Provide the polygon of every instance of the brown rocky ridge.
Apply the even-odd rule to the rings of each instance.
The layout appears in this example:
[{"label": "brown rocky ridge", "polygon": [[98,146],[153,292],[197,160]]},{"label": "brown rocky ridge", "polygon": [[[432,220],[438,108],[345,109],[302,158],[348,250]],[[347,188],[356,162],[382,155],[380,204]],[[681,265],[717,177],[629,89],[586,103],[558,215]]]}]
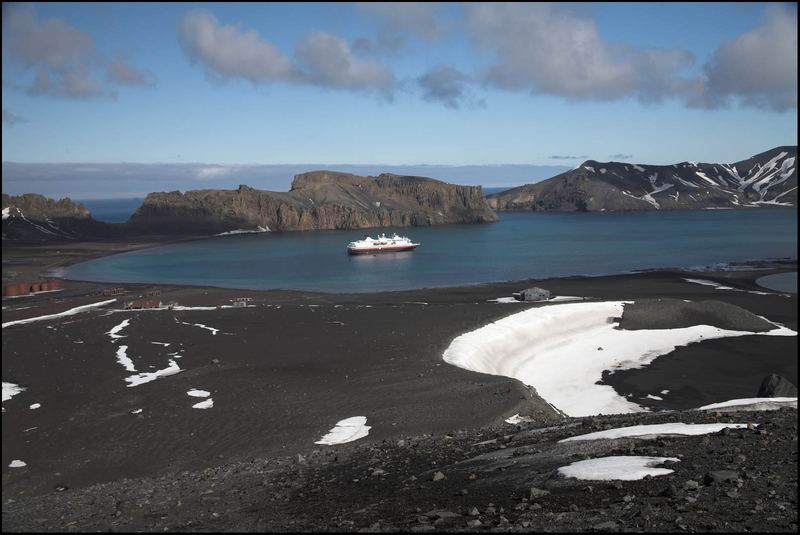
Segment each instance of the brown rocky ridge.
[{"label": "brown rocky ridge", "polygon": [[473,223],[492,222],[498,219],[485,200],[480,186],[459,186],[428,178],[382,174],[376,177],[366,177],[330,171],[316,171],[295,175],[290,192],[275,192],[259,190],[243,185],[236,190],[196,190],[184,192],[150,193],[129,222],[135,229],[183,232],[215,233],[241,229],[265,229],[273,231],[344,229],[396,226],[422,226],[453,223]]}]

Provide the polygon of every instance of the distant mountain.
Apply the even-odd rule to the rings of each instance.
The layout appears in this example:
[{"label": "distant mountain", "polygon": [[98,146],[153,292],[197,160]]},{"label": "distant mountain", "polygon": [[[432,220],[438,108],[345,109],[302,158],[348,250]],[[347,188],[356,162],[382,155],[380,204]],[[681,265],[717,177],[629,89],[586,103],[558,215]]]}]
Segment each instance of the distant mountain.
[{"label": "distant mountain", "polygon": [[34,241],[75,240],[102,237],[111,237],[119,233],[114,226],[94,220],[89,212],[83,205],[66,198],[57,201],[37,194],[27,194],[16,196],[2,195],[2,236],[3,240]]},{"label": "distant mountain", "polygon": [[528,211],[532,210],[575,211],[689,210],[694,209],[753,208],[767,206],[797,206],[796,145],[775,148],[742,161],[730,164],[687,162],[664,166],[588,161],[573,169],[538,183],[525,185],[488,196],[489,206],[498,211]]},{"label": "distant mountain", "polygon": [[421,226],[452,223],[476,223],[496,221],[498,217],[490,208],[479,186],[460,186],[422,177],[382,174],[374,178],[329,171],[315,171],[296,175],[289,192],[274,192],[259,190],[242,185],[236,190],[196,190],[184,192],[150,193],[128,223],[134,229],[141,232],[209,234],[243,230],[259,230],[288,231],[326,229],[350,229],[395,226]]},{"label": "distant mountain", "polygon": [[453,223],[477,223],[498,221],[497,216],[488,205],[480,186],[461,186],[423,177],[382,174],[374,178],[329,171],[315,171],[296,175],[289,192],[274,192],[259,190],[242,185],[237,190],[199,190],[150,193],[126,223],[112,224],[95,220],[84,206],[67,199],[56,201],[34,193],[17,196],[3,195],[3,240],[52,241],[140,236],[191,236],[243,232],[345,229],[397,226],[422,226]]}]

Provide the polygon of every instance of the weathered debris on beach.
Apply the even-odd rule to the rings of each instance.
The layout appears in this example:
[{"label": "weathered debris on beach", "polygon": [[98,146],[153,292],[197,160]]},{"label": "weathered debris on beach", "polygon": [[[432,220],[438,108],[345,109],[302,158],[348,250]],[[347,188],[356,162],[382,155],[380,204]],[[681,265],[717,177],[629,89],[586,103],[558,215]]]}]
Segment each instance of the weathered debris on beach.
[{"label": "weathered debris on beach", "polygon": [[113,288],[108,288],[103,290],[103,295],[119,295],[126,292],[125,288],[121,287],[115,287]]},{"label": "weathered debris on beach", "polygon": [[232,301],[232,305],[235,307],[247,307],[249,303],[249,302],[253,301],[251,297],[237,297]]},{"label": "weathered debris on beach", "polygon": [[551,299],[551,292],[545,289],[537,287],[531,287],[512,294],[515,299],[526,302],[533,301],[541,301]]},{"label": "weathered debris on beach", "polygon": [[162,308],[162,303],[160,300],[148,299],[138,299],[126,303],[125,306],[126,309],[151,309]]}]

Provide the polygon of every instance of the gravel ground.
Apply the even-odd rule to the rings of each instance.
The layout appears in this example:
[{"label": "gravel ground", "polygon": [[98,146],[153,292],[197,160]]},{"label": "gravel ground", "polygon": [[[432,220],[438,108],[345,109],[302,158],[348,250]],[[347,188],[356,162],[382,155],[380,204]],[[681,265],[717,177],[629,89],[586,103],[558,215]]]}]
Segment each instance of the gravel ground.
[{"label": "gravel ground", "polygon": [[[711,413],[694,411],[557,420],[547,427],[526,424],[497,426],[373,443],[334,446],[317,449],[304,456],[259,458],[196,471],[185,471],[154,478],[123,480],[81,489],[66,489],[42,496],[19,500],[3,499],[3,531],[369,531],[373,532],[466,531],[797,531],[797,421],[795,408],[768,412]],[[668,464],[675,473],[636,481],[581,481],[557,475],[557,469],[574,461],[611,455],[636,455],[676,457],[681,461]],[[665,422],[739,422],[752,424],[750,429],[725,430],[705,436],[604,440],[558,443],[563,438],[614,427]]]},{"label": "gravel ground", "polygon": [[[120,286],[119,303],[157,291],[161,300],[188,306],[228,305],[236,297],[251,297],[254,308],[117,313],[99,310],[56,320],[13,326],[3,330],[3,380],[23,385],[27,390],[3,404],[3,531],[575,531],[797,531],[797,420],[795,409],[758,413],[708,413],[682,410],[728,399],[754,397],[763,376],[776,372],[797,385],[797,337],[760,336],[711,340],[678,349],[642,369],[619,371],[602,378],[620,394],[659,412],[576,419],[561,418],[532,391],[514,379],[473,373],[443,364],[440,355],[455,336],[536,304],[498,304],[488,301],[536,284],[560,295],[635,302],[626,329],[676,326],[701,321],[728,328],[764,329],[753,313],[797,330],[797,297],[765,292],[753,282],[760,276],[797,267],[783,264],[771,270],[694,273],[672,270],[589,278],[582,277],[489,284],[470,287],[354,295],[280,291],[263,292],[157,285],[110,285],[67,281],[63,293],[3,300],[3,322],[50,314],[103,299],[102,290]],[[559,477],[556,469],[578,460],[610,454],[679,457],[671,475],[630,482],[589,482]],[[3,279],[34,279],[53,267],[146,244],[98,244],[7,249],[3,244]],[[754,423],[753,428],[695,437],[557,444],[561,438],[610,427],[678,421]],[[114,352],[124,343],[139,371],[163,369],[172,352],[180,352],[182,373],[129,389]],[[339,447],[313,445],[337,420],[363,414],[372,428],[368,437]],[[212,392],[214,408],[196,411],[186,392],[194,387]],[[733,288],[728,291],[686,282],[685,277],[709,279]],[[511,426],[502,420],[516,411],[533,417],[533,422]],[[116,343],[106,333],[127,317],[131,320]],[[8,467],[14,458],[28,462],[24,468]],[[661,401],[646,398],[669,387]]]}]

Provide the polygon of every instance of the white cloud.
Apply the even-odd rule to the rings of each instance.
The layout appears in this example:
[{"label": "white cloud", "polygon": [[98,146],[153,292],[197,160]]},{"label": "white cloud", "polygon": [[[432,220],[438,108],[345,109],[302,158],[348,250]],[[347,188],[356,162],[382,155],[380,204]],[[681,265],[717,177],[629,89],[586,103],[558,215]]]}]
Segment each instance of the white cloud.
[{"label": "white cloud", "polygon": [[470,4],[467,8],[467,27],[474,44],[493,55],[493,62],[481,75],[485,83],[502,89],[560,96],[573,100],[611,100],[633,97],[643,102],[658,102],[672,97],[694,107],[717,107],[726,105],[734,96],[744,105],[783,110],[796,106],[797,80],[797,31],[796,8],[770,6],[762,23],[756,28],[722,44],[698,74],[687,75],[696,64],[695,55],[684,49],[638,48],[606,39],[600,32],[594,20],[587,15],[554,4]]},{"label": "white cloud", "polygon": [[483,74],[487,82],[500,88],[553,94],[574,98],[612,99],[622,97],[636,88],[637,74],[633,64],[624,58],[631,52],[623,46],[607,42],[600,35],[593,20],[571,11],[547,4],[471,4],[467,9],[467,24],[472,37],[479,47],[494,52],[497,61]]},{"label": "white cloud", "polygon": [[759,26],[722,44],[704,68],[707,78],[707,86],[699,103],[712,106],[725,102],[730,97],[739,97],[742,104],[782,111],[797,106],[797,13],[795,7],[770,6]]},{"label": "white cloud", "polygon": [[380,21],[377,40],[384,49],[395,50],[404,44],[408,34],[414,34],[427,41],[432,41],[443,37],[446,32],[446,27],[438,13],[441,4],[434,2],[361,2],[357,4],[360,11],[375,17]]},{"label": "white cloud", "polygon": [[355,56],[345,40],[330,33],[318,32],[306,37],[297,47],[297,55],[304,68],[304,79],[310,83],[321,86],[348,89],[355,89],[376,90],[390,93],[396,83],[395,78],[387,68],[374,60],[361,60]]},{"label": "white cloud", "polygon": [[2,112],[2,123],[6,125],[12,126],[16,124],[26,122],[26,119],[13,113],[3,107]]},{"label": "white cloud", "polygon": [[[28,85],[11,82],[9,86],[21,88],[31,96],[47,95],[71,98],[88,98],[100,96],[113,96],[114,92],[106,90],[93,73],[93,69],[104,63],[91,36],[58,18],[40,19],[34,9],[28,6],[9,6],[3,6],[3,56],[24,72],[33,69],[35,73],[32,81]],[[139,72],[129,66],[129,73]]]},{"label": "white cloud", "polygon": [[139,69],[129,64],[124,53],[119,52],[114,62],[108,65],[106,70],[107,78],[114,83],[129,86],[150,86],[154,85],[154,76],[149,70],[143,69]]},{"label": "white cloud", "polygon": [[279,80],[290,80],[296,78],[297,74],[289,58],[271,44],[261,39],[255,30],[243,30],[237,26],[220,24],[216,17],[206,11],[193,11],[186,14],[181,20],[179,28],[179,39],[187,55],[194,60],[201,62],[209,73],[225,77],[243,77],[255,83]]},{"label": "white cloud", "polygon": [[296,54],[299,61],[295,62],[272,44],[265,40],[254,30],[247,30],[238,25],[222,25],[215,16],[206,11],[193,11],[185,15],[180,22],[179,39],[185,51],[190,58],[201,63],[210,75],[222,78],[243,78],[255,83],[282,82],[348,90],[377,91],[390,94],[396,83],[395,78],[387,68],[375,61],[359,59],[345,40],[333,34],[322,32],[317,32],[307,36],[297,45]]},{"label": "white cloud", "polygon": [[470,77],[449,66],[440,65],[432,69],[417,79],[417,83],[423,90],[423,99],[441,103],[450,108],[457,109],[466,103],[474,104],[474,100],[468,95],[467,84],[471,81]]}]

